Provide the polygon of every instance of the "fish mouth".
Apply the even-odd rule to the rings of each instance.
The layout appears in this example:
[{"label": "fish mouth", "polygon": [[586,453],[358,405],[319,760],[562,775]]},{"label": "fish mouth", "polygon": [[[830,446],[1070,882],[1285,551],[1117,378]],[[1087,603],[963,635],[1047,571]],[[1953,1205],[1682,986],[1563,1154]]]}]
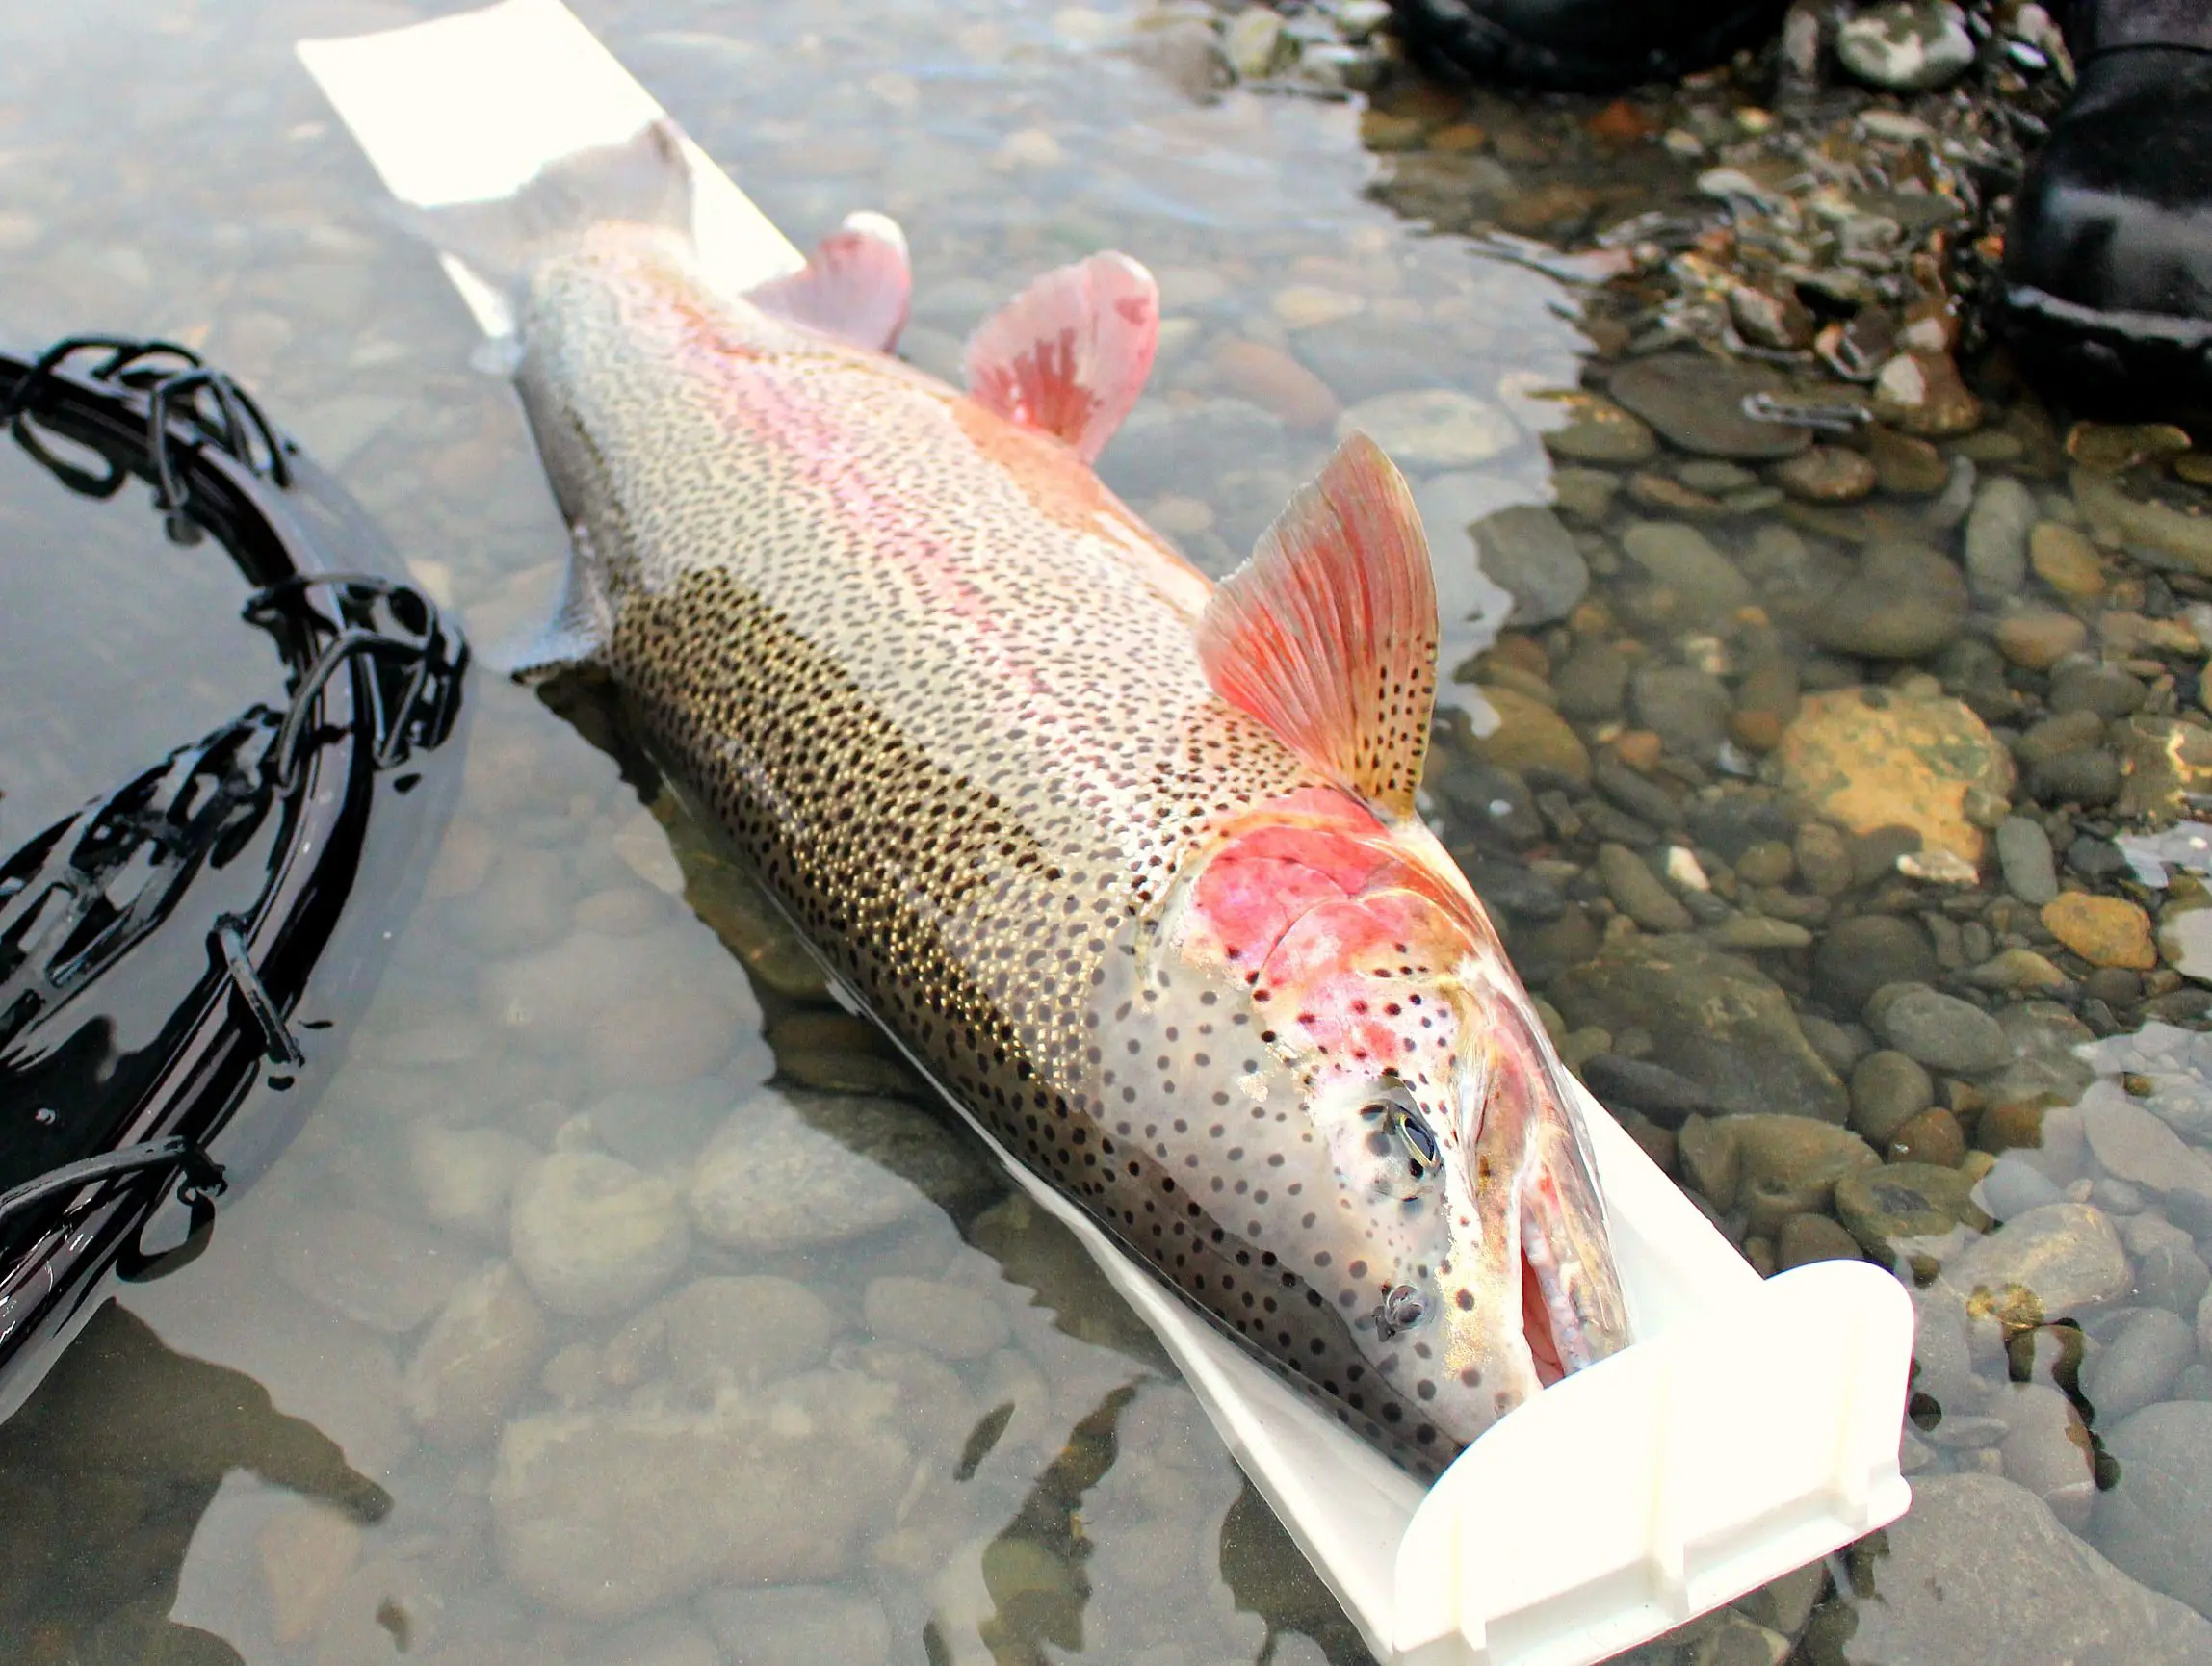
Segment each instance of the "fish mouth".
[{"label": "fish mouth", "polygon": [[1517,1192],[1523,1332],[1540,1380],[1546,1387],[1627,1345],[1626,1303],[1609,1239],[1605,1208],[1571,1087],[1558,1080],[1559,1069],[1539,1046],[1534,1056],[1518,1061],[1531,1075],[1535,1102],[1525,1129],[1526,1161]]},{"label": "fish mouth", "polygon": [[1534,1390],[1548,1387],[1628,1344],[1626,1303],[1608,1237],[1606,1212],[1576,1106],[1531,1016],[1523,1023],[1509,1017],[1497,1027],[1497,1044],[1482,1092],[1482,1127],[1474,1144],[1477,1210],[1485,1241],[1478,1253],[1489,1267],[1482,1280],[1496,1295],[1490,1311],[1518,1318],[1491,1346],[1511,1355],[1515,1339],[1525,1348],[1525,1360],[1505,1374]]}]

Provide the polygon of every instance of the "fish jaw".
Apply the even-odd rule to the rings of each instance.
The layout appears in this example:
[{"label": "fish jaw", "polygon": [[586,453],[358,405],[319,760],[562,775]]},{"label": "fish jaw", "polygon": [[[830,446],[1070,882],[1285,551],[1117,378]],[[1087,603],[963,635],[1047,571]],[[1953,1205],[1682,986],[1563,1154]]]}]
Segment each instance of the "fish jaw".
[{"label": "fish jaw", "polygon": [[1425,828],[1385,821],[1348,794],[1312,788],[1241,818],[1207,853],[1179,903],[1172,935],[1186,965],[1211,970],[1250,1004],[1255,1031],[1294,1084],[1306,1126],[1327,1149],[1335,1209],[1310,1216],[1304,1241],[1276,1249],[1284,1263],[1352,1270],[1324,1293],[1346,1313],[1346,1343],[1396,1400],[1382,1411],[1386,1422],[1428,1426],[1463,1445],[1542,1388],[1626,1344],[1626,1306],[1607,1238],[1603,1204],[1571,1088],[1478,901]]}]

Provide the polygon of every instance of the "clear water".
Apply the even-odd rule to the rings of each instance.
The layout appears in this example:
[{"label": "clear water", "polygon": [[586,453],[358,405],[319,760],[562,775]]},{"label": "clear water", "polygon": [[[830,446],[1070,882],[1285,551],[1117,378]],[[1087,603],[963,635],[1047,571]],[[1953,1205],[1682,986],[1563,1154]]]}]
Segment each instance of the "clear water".
[{"label": "clear water", "polygon": [[[31,1662],[554,1662],[582,1666],[1082,1658],[1169,1666],[1366,1655],[1150,1341],[1065,1238],[1033,1216],[865,1028],[840,1013],[755,894],[664,804],[533,693],[481,677],[462,800],[376,1002],[298,1143],[184,1275],[125,1295],[38,1405],[0,1436],[0,1654]],[[578,11],[708,149],[801,242],[863,206],[903,221],[918,279],[909,356],[949,372],[965,331],[1039,270],[1110,244],[1160,274],[1168,319],[1152,394],[1102,472],[1210,570],[1224,572],[1332,443],[1327,422],[1284,422],[1222,349],[1315,366],[1338,403],[1432,385],[1471,393],[1519,424],[1479,466],[1416,469],[1424,503],[1456,521],[1551,497],[1542,442],[1589,351],[1573,287],[1390,207],[1509,193],[1511,176],[1450,146],[1381,157],[1364,146],[1361,105],[1238,91],[1201,101],[1128,47],[1133,12],[992,1],[820,0],[804,8],[586,0]],[[294,39],[387,27],[454,8],[368,0],[87,3],[0,17],[0,320],[19,347],[88,326],[185,341],[238,377],[363,499],[425,583],[489,642],[538,616],[565,542],[511,393],[467,368],[471,326],[433,263],[379,215],[379,187],[290,53]],[[0,830],[13,840],[271,689],[274,665],[235,656],[228,576],[162,543],[131,505],[81,550],[13,509],[0,577]],[[791,1184],[688,1236],[638,1289],[540,1315],[502,1266],[516,1240],[515,1173],[628,1163],[630,1224],[664,1251],[732,1117],[743,1150],[774,1152]],[[1478,113],[1568,221],[1627,211],[1685,183],[1679,169],[1568,144],[1588,107],[1494,103]],[[1661,656],[1713,668],[1727,647],[1673,617],[1615,565],[1597,587]],[[2097,1058],[2098,1074],[2159,1088],[2168,1121],[2202,1143],[2196,1075],[2168,1051]],[[475,1374],[435,1351],[456,1288],[496,1304]],[[1923,1473],[2005,1470],[1995,1436],[1915,1448]],[[1757,513],[1713,534],[1784,591]],[[1447,538],[1445,588],[1463,612],[1495,598]],[[1448,129],[1453,100],[1405,92],[1395,113]],[[560,1282],[557,1234],[524,1253],[534,1280]],[[1957,1614],[1957,1658],[1970,1659],[1992,1616]],[[1803,558],[1815,578],[1838,563],[1842,538]],[[1631,1014],[1612,1047],[1650,1054]],[[2201,1393],[2199,1362],[2161,1393]]]}]

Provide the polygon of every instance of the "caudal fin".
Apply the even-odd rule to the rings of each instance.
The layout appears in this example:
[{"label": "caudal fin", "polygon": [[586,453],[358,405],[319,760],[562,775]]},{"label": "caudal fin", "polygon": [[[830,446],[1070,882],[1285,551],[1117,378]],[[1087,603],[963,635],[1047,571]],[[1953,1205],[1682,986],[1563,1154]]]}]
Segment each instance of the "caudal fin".
[{"label": "caudal fin", "polygon": [[523,186],[507,196],[425,208],[403,205],[396,211],[411,231],[463,262],[506,296],[514,295],[533,266],[575,243],[591,226],[610,221],[644,224],[690,234],[692,202],[691,173],[677,128],[664,117],[646,124],[626,140],[571,153],[546,165]]}]

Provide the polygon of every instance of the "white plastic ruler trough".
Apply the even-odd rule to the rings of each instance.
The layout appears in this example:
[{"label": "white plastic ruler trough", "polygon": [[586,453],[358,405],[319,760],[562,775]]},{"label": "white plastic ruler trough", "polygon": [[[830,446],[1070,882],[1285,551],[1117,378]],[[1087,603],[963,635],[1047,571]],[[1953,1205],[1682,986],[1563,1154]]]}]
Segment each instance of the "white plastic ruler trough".
[{"label": "white plastic ruler trough", "polygon": [[[1589,1666],[1835,1549],[1903,1513],[1910,1497],[1897,1462],[1913,1327],[1910,1301],[1893,1278],[1867,1263],[1820,1263],[1762,1283],[1599,1106],[1584,1100],[1638,1342],[1543,1393],[1471,1445],[1437,1484],[1424,1489],[1227,1341],[1061,1196],[998,1152],[1040,1206],[1064,1221],[1165,1344],[1227,1442],[1384,1662],[1419,1666]],[[422,207],[507,194],[554,157],[626,137],[664,112],[559,0],[507,0],[482,11],[353,39],[300,42],[299,54],[397,198]],[[733,292],[798,267],[801,255],[695,145],[695,229],[711,273]],[[507,327],[502,299],[451,258],[446,267],[488,334]]]}]

